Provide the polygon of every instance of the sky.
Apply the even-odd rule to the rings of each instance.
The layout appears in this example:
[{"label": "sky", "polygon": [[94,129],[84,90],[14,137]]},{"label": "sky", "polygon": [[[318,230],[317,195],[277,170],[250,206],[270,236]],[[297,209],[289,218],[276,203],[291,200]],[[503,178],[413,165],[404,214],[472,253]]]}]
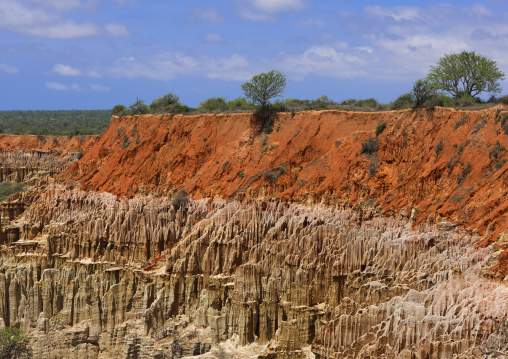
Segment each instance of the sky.
[{"label": "sky", "polygon": [[[185,0],[0,0],[0,110],[32,110],[109,109],[118,104],[130,105],[140,98],[149,105],[153,100],[170,92],[179,96],[182,102],[192,107],[211,97],[235,98],[244,95],[240,86],[254,75],[274,69],[283,72],[287,78],[287,86],[282,98],[314,99],[325,95],[335,101],[373,97],[380,102],[387,103],[410,91],[414,82],[427,74],[429,70],[443,55],[464,50],[475,51],[495,61],[503,72],[508,73],[508,0],[397,1],[347,0],[221,0],[213,1]],[[508,93],[508,82],[505,78],[501,83],[504,93]]]}]

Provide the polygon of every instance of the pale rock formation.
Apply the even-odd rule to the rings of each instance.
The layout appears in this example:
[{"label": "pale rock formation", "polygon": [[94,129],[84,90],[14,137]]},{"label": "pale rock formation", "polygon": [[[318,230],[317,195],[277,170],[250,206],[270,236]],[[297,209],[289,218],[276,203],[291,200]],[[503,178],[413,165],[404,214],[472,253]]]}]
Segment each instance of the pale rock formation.
[{"label": "pale rock formation", "polygon": [[310,345],[317,358],[369,357],[391,358],[474,357],[495,329],[495,321],[504,321],[508,312],[508,291],[504,285],[481,278],[479,273],[490,253],[488,248],[474,248],[478,238],[456,230],[448,231],[429,226],[413,232],[409,212],[405,219],[378,218],[352,211],[314,208],[273,202],[238,203],[191,201],[188,207],[176,211],[169,198],[140,197],[119,199],[110,194],[66,189],[55,184],[11,197],[24,205],[22,214],[2,225],[2,231],[17,229],[17,234],[5,242],[0,260],[0,315],[6,325],[17,325],[29,331],[35,358],[63,358],[70,353],[77,358],[159,358],[195,355],[214,356],[222,343],[233,340],[240,345],[268,345],[261,358],[304,358]]}]

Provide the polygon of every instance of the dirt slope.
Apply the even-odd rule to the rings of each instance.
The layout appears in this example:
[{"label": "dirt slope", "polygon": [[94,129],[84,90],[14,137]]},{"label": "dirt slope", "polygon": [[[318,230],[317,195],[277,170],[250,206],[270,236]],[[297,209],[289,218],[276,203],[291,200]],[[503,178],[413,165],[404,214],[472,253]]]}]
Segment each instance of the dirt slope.
[{"label": "dirt slope", "polygon": [[[105,133],[90,148],[79,162],[73,164],[61,175],[62,179],[78,181],[85,190],[107,191],[117,195],[131,197],[136,193],[170,194],[183,186],[194,198],[234,198],[246,200],[253,198],[276,198],[311,204],[320,203],[327,205],[364,207],[368,217],[373,203],[378,214],[412,216],[416,224],[435,223],[445,219],[487,235],[482,246],[495,241],[508,226],[506,215],[508,209],[506,152],[508,137],[502,128],[503,118],[508,117],[508,108],[497,107],[481,111],[460,111],[442,108],[430,110],[365,113],[332,111],[290,113],[280,114],[274,130],[269,136],[254,135],[250,129],[250,114],[175,116],[159,116],[149,115],[120,118],[114,117]],[[361,154],[362,144],[370,137],[375,137],[376,125],[386,122],[387,127],[379,136],[379,150],[372,154]],[[507,271],[505,267],[494,269],[504,275]]]}]

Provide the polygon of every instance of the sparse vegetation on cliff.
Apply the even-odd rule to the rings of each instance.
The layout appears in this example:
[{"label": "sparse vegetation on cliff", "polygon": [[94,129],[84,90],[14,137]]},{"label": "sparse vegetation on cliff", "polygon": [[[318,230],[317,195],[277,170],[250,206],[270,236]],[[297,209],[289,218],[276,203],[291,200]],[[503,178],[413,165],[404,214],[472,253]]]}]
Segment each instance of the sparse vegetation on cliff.
[{"label": "sparse vegetation on cliff", "polygon": [[23,330],[16,327],[7,327],[0,329],[0,359],[25,358],[32,358],[32,352],[28,344],[28,339],[26,335]]}]

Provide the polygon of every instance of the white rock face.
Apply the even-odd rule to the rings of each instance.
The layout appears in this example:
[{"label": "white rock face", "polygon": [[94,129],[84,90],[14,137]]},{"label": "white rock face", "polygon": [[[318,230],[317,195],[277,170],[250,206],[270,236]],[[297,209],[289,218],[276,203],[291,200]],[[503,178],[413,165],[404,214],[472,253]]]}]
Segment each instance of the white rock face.
[{"label": "white rock face", "polygon": [[35,358],[93,357],[156,358],[217,354],[223,342],[259,348],[261,358],[302,358],[310,355],[308,347],[317,358],[429,358],[476,357],[496,328],[496,322],[503,322],[508,312],[508,292],[504,284],[490,281],[478,275],[489,254],[489,249],[476,249],[474,244],[480,239],[460,232],[428,227],[413,232],[410,222],[386,218],[359,221],[356,212],[314,208],[270,202],[247,204],[221,202],[210,205],[203,201],[191,201],[187,209],[175,211],[170,199],[146,197],[120,200],[109,194],[84,192],[51,185],[13,199],[23,204],[24,212],[6,223],[2,222],[4,246],[0,262],[0,315],[5,325],[18,325],[29,331]]}]

